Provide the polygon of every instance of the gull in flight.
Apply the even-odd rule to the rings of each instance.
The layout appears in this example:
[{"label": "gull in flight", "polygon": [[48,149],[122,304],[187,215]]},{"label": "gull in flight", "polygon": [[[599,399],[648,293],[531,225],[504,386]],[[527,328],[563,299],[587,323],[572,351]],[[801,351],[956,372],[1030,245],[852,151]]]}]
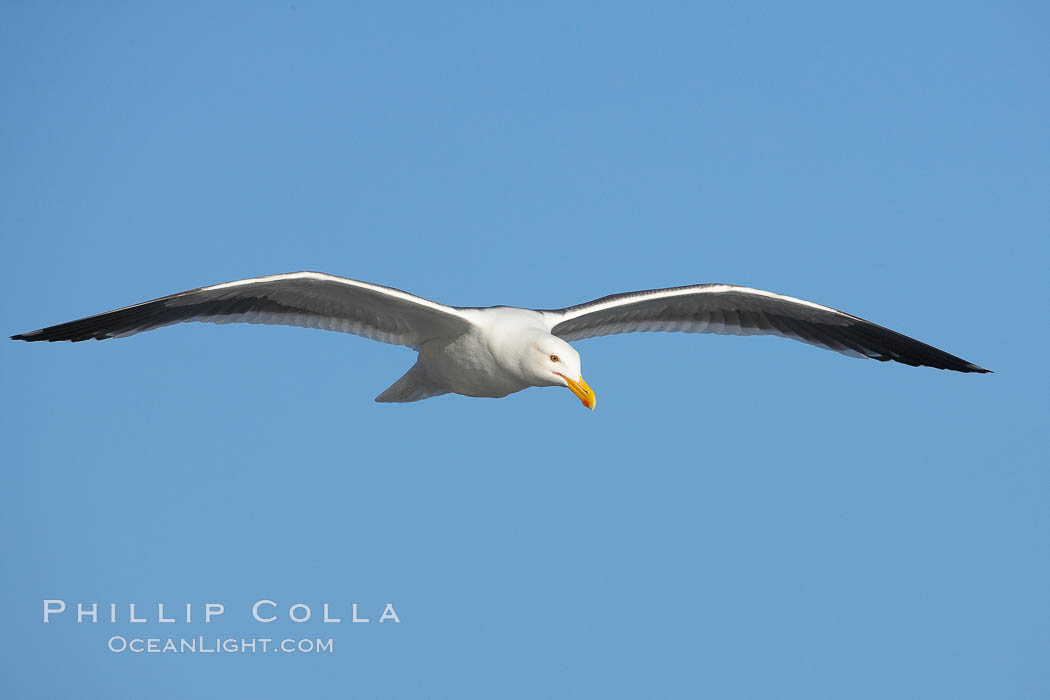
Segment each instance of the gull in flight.
[{"label": "gull in flight", "polygon": [[410,402],[448,393],[477,397],[502,397],[533,386],[566,386],[587,408],[595,409],[595,394],[582,377],[580,356],[568,341],[619,333],[657,331],[743,335],[778,335],[855,357],[965,372],[988,373],[985,369],[919,341],[844,312],[804,300],[752,288],[723,284],[707,284],[615,294],[564,309],[540,310],[510,307],[453,307],[430,301],[397,289],[317,272],[296,272],[216,284],[11,337],[17,341],[77,341],[118,338],[182,322],[281,324],[343,332],[418,350],[417,363],[374,400],[381,402]]}]

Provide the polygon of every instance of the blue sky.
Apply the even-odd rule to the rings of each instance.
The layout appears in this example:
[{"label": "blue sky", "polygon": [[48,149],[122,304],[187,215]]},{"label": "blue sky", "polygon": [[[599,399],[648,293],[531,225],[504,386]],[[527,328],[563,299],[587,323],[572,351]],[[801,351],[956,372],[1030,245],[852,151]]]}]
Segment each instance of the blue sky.
[{"label": "blue sky", "polygon": [[[414,361],[412,351],[336,334],[277,327],[185,325],[114,342],[43,345],[2,342],[4,463],[2,693],[6,698],[403,697],[1034,698],[1050,695],[1050,512],[1047,297],[1050,93],[1046,89],[1050,17],[1039,3],[741,5],[301,3],[5,4],[0,9],[0,177],[5,265],[0,302],[5,336],[214,282],[308,268],[390,285],[450,304],[560,307],[618,291],[703,282],[741,283],[814,300],[889,326],[997,371],[984,377],[855,360],[783,340],[651,333],[577,342],[600,407],[591,415],[565,390],[535,389],[497,401],[447,396],[407,406],[371,402]],[[333,638],[333,654],[137,654],[108,652],[110,637],[199,637]],[[141,606],[223,603],[227,613],[211,624],[41,622],[43,599]],[[254,623],[249,608],[259,599],[312,605],[311,622]],[[325,601],[344,623],[318,623]],[[373,623],[347,623],[354,601]],[[375,622],[390,601],[402,622]]]}]

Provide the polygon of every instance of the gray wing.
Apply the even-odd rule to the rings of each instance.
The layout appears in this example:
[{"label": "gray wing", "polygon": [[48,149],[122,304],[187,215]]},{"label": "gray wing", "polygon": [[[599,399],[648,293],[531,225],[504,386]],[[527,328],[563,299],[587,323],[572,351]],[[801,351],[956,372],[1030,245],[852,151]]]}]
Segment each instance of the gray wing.
[{"label": "gray wing", "polygon": [[246,323],[290,325],[349,333],[387,343],[417,347],[430,338],[455,336],[471,328],[470,322],[455,309],[395,289],[317,272],[295,272],[241,280],[199,288],[97,315],[13,336],[14,340],[37,341],[77,341],[123,337],[181,322]]},{"label": "gray wing", "polygon": [[852,315],[807,301],[752,288],[721,284],[698,285],[613,295],[564,309],[543,311],[551,326],[551,333],[568,341],[617,333],[660,331],[744,335],[774,335],[797,340],[852,356],[964,372],[988,373],[990,371],[919,341]]}]

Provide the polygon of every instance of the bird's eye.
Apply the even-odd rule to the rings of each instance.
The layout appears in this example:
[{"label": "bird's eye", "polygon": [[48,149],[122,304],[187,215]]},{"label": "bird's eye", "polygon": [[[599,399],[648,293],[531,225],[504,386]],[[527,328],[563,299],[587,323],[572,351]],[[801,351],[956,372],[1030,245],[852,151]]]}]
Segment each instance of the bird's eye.
[{"label": "bird's eye", "polygon": [[555,363],[559,362],[559,358],[556,354],[552,354],[548,356],[551,362]]}]

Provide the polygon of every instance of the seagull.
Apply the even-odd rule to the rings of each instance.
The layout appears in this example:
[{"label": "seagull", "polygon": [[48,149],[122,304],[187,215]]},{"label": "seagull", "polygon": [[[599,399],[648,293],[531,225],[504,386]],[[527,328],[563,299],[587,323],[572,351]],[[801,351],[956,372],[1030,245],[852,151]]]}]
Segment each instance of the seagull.
[{"label": "seagull", "polygon": [[277,324],[338,331],[417,350],[417,361],[404,375],[374,399],[378,402],[412,402],[448,393],[477,397],[502,397],[536,385],[566,387],[591,411],[597,406],[594,392],[582,377],[580,355],[568,342],[604,335],[649,331],[782,336],[855,357],[971,373],[989,373],[986,369],[904,335],[830,307],[764,290],[726,284],[705,284],[614,294],[566,308],[541,310],[503,306],[454,308],[397,289],[319,272],[304,271],[238,280],[186,291],[112,311],[12,336],[13,341],[85,341],[124,337],[182,322]]}]

